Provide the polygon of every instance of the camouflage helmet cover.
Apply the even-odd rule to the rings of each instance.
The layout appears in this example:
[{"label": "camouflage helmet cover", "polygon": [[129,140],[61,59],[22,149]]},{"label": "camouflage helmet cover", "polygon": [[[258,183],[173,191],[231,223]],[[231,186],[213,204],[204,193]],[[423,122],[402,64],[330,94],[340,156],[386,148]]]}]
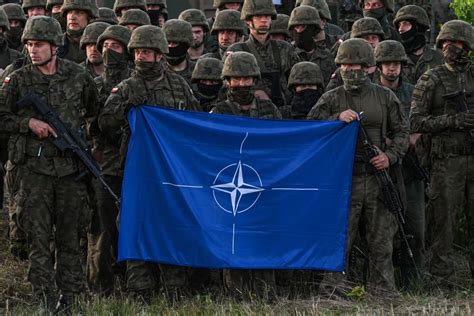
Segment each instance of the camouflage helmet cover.
[{"label": "camouflage helmet cover", "polygon": [[291,88],[297,85],[316,85],[321,88],[324,86],[324,82],[321,70],[319,66],[312,62],[303,61],[305,62],[300,62],[294,65],[291,70],[288,80],[288,87]]},{"label": "camouflage helmet cover", "polygon": [[95,18],[99,17],[99,11],[97,6],[95,2],[95,0],[65,0],[61,8],[61,12],[62,16],[66,16],[67,12],[73,10],[80,10],[88,12],[91,18]]},{"label": "camouflage helmet cover", "polygon": [[385,34],[383,29],[379,22],[374,18],[369,17],[365,17],[360,19],[356,20],[352,26],[351,34],[351,38],[361,38],[368,35],[378,35],[382,39],[384,39]]},{"label": "camouflage helmet cover", "polygon": [[401,21],[410,21],[411,23],[415,22],[420,25],[426,28],[430,28],[430,21],[426,11],[422,7],[415,5],[408,5],[403,7],[398,10],[395,17],[393,21],[393,24],[396,28]]},{"label": "camouflage helmet cover", "polygon": [[219,81],[222,79],[221,75],[223,67],[223,63],[221,60],[214,58],[211,57],[207,58],[201,58],[196,61],[195,67],[192,73],[191,82],[194,83],[199,80],[212,80]]},{"label": "camouflage helmet cover", "polygon": [[288,25],[290,17],[288,15],[284,14],[279,14],[278,13],[277,18],[273,23],[272,21],[271,27],[269,31],[270,34],[282,34],[288,38],[291,38],[291,35],[288,30]]},{"label": "camouflage helmet cover", "polygon": [[24,44],[27,40],[46,41],[56,46],[63,46],[63,36],[61,26],[57,20],[53,18],[46,16],[35,16],[28,19],[25,26],[21,39]]},{"label": "camouflage helmet cover", "polygon": [[209,32],[210,30],[206,17],[202,11],[197,9],[189,9],[182,11],[179,15],[178,19],[181,20],[189,22],[193,27],[195,26],[199,26],[203,27],[204,32]]},{"label": "camouflage helmet cover", "polygon": [[105,29],[110,25],[104,22],[94,22],[86,26],[80,40],[80,45],[81,49],[84,49],[84,46],[88,44],[96,44],[99,37],[105,30]]},{"label": "camouflage helmet cover", "polygon": [[163,30],[166,35],[166,38],[169,42],[184,43],[191,46],[193,41],[193,36],[192,27],[190,23],[186,21],[176,19],[172,19],[165,22],[163,26]]},{"label": "camouflage helmet cover", "polygon": [[125,27],[126,26],[116,25],[109,25],[104,31],[98,38],[97,43],[97,48],[99,52],[102,52],[103,46],[104,41],[107,39],[113,39],[119,42],[126,48],[129,43],[131,37],[132,31]]},{"label": "camouflage helmet cover", "polygon": [[105,7],[100,7],[99,10],[99,17],[94,20],[96,22],[103,22],[108,23],[112,25],[114,25],[118,24],[118,20],[116,15],[114,11],[112,9]]},{"label": "camouflage helmet cover", "polygon": [[214,0],[213,2],[213,6],[216,10],[217,9],[221,8],[224,4],[231,3],[242,3],[245,1],[243,0]]},{"label": "camouflage helmet cover", "polygon": [[291,13],[288,25],[288,29],[292,30],[291,29],[297,25],[313,25],[319,28],[321,27],[321,21],[317,10],[313,7],[305,5],[302,5],[295,8]]},{"label": "camouflage helmet cover", "polygon": [[245,26],[243,21],[240,18],[240,12],[236,10],[223,10],[217,12],[212,28],[211,34],[215,34],[219,31],[224,30],[231,30],[236,31],[242,34],[244,31]]},{"label": "camouflage helmet cover", "polygon": [[62,5],[64,1],[65,0],[47,0],[46,5],[46,10],[51,11],[53,6],[56,5]]},{"label": "camouflage helmet cover", "polygon": [[7,3],[1,6],[4,10],[7,15],[9,20],[16,20],[20,21],[24,23],[26,22],[26,17],[21,5],[20,5],[16,3]]},{"label": "camouflage helmet cover", "polygon": [[144,11],[146,11],[146,1],[144,0],[115,0],[114,4],[113,9],[117,16],[121,16],[121,9],[126,8],[133,8],[140,9]]},{"label": "camouflage helmet cover", "polygon": [[150,25],[151,23],[149,15],[144,11],[139,9],[130,9],[125,12],[122,15],[119,25],[125,26],[131,24],[140,26],[145,25]]},{"label": "camouflage helmet cover", "polygon": [[260,78],[260,70],[256,59],[254,55],[250,53],[241,51],[229,53],[225,59],[222,72],[222,77],[225,79],[231,77],[255,77]]},{"label": "camouflage helmet cover", "polygon": [[8,16],[2,6],[0,9],[0,27],[5,31],[10,29],[10,26]]},{"label": "camouflage helmet cover", "polygon": [[311,6],[318,10],[320,17],[329,20],[333,19],[332,18],[327,2],[324,0],[297,0],[297,6],[304,5],[306,5]]},{"label": "camouflage helmet cover", "polygon": [[272,17],[272,19],[276,19],[277,13],[272,1],[273,0],[245,0],[242,7],[241,16],[241,20],[249,20],[252,16],[261,15],[268,15]]},{"label": "camouflage helmet cover", "polygon": [[399,41],[393,40],[386,40],[379,43],[375,49],[374,52],[375,59],[377,64],[387,62],[400,62],[404,64],[408,61],[404,47]]},{"label": "camouflage helmet cover", "polygon": [[335,60],[336,64],[361,64],[367,66],[372,66],[376,64],[372,47],[369,44],[366,40],[359,38],[351,38],[341,43],[336,56]]},{"label": "camouflage helmet cover", "polygon": [[441,48],[443,41],[447,40],[458,41],[462,42],[468,50],[474,50],[474,31],[472,25],[467,22],[460,20],[451,20],[442,25],[441,29],[436,39],[436,47]]},{"label": "camouflage helmet cover", "polygon": [[159,5],[162,9],[167,9],[167,4],[166,0],[146,0],[146,5]]},{"label": "camouflage helmet cover", "polygon": [[22,5],[23,10],[26,12],[28,8],[38,7],[42,7],[46,9],[46,0],[23,0]]},{"label": "camouflage helmet cover", "polygon": [[139,48],[145,48],[152,49],[160,53],[166,54],[169,53],[167,39],[165,34],[163,30],[157,26],[151,25],[145,25],[137,28],[132,32],[128,45],[128,49],[131,54],[133,50]]}]

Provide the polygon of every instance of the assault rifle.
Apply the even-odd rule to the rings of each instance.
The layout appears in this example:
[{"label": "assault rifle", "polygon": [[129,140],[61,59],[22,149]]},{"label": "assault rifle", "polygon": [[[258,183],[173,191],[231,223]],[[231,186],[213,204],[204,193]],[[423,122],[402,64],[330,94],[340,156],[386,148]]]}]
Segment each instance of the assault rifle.
[{"label": "assault rifle", "polygon": [[[374,166],[373,170],[382,194],[383,201],[388,210],[395,215],[400,234],[406,247],[409,256],[415,268],[417,275],[419,272],[417,268],[411,248],[408,241],[408,237],[405,232],[404,227],[405,222],[403,214],[403,205],[399,195],[389,173],[389,169],[387,168],[378,171]],[[368,135],[362,123],[362,113],[359,114],[361,137],[362,135],[362,142],[365,153],[369,161],[379,154],[379,149],[372,144]]]},{"label": "assault rifle", "polygon": [[120,200],[110,187],[106,182],[101,171],[100,167],[89,151],[86,141],[76,133],[71,132],[69,128],[64,123],[60,118],[58,114],[54,111],[34,93],[31,92],[16,103],[17,108],[21,109],[28,106],[33,106],[42,117],[42,119],[50,125],[55,131],[57,135],[57,138],[51,137],[50,139],[53,144],[61,151],[71,150],[79,159],[93,176],[99,180],[119,206]]}]

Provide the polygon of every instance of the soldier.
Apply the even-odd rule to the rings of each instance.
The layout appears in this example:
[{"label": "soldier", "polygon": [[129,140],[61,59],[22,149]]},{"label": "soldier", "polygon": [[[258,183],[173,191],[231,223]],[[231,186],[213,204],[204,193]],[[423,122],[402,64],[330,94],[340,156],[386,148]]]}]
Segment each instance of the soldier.
[{"label": "soldier", "polygon": [[122,16],[119,25],[127,27],[128,29],[132,31],[138,27],[144,25],[149,25],[151,24],[150,19],[147,13],[142,10],[138,9],[128,9]]},{"label": "soldier", "polygon": [[310,62],[299,62],[292,67],[288,81],[288,87],[294,91],[294,96],[291,105],[291,113],[293,119],[305,119],[311,109],[317,102],[324,91],[324,83],[322,73],[318,65]]},{"label": "soldier", "polygon": [[445,62],[440,66],[430,69],[421,76],[416,85],[413,97],[410,121],[412,133],[431,133],[431,181],[430,185],[427,218],[427,238],[430,255],[429,271],[441,287],[452,288],[455,274],[453,251],[454,236],[458,227],[459,211],[464,208],[468,222],[469,246],[470,255],[469,264],[474,278],[474,250],[473,233],[474,196],[472,188],[473,182],[474,137],[472,131],[474,127],[474,116],[472,112],[474,105],[474,68],[468,54],[474,49],[474,36],[473,27],[468,23],[457,19],[444,24],[436,40],[436,44],[442,51]]},{"label": "soldier", "polygon": [[114,11],[112,9],[105,7],[100,7],[99,10],[99,17],[94,20],[94,22],[103,22],[107,23],[111,25],[115,25],[118,24],[118,20],[116,15]]},{"label": "soldier", "polygon": [[146,12],[147,11],[146,6],[146,1],[144,0],[116,0],[114,3],[113,9],[119,21],[120,22],[123,15],[127,10],[134,9],[138,9],[142,10]]},{"label": "soldier", "polygon": [[197,85],[197,90],[196,95],[200,103],[201,107],[205,112],[209,112],[220,96],[223,83],[221,76],[223,65],[222,61],[218,59],[210,57],[201,57],[197,62],[192,74],[192,83]]},{"label": "soldier", "polygon": [[270,34],[270,38],[273,40],[277,40],[286,41],[290,43],[291,43],[291,35],[288,29],[289,16],[285,14],[277,14],[277,18],[276,19],[272,24],[269,32]]},{"label": "soldier", "polygon": [[193,9],[189,9],[180,13],[178,19],[189,22],[192,27],[193,41],[187,52],[189,57],[193,61],[195,61],[204,54],[206,53],[205,48],[205,43],[209,34],[210,29],[205,16],[201,10]]},{"label": "soldier", "polygon": [[65,0],[62,6],[61,11],[63,17],[66,17],[67,21],[67,29],[64,35],[64,44],[58,53],[61,57],[75,62],[80,63],[86,60],[86,54],[80,47],[80,40],[84,30],[91,20],[98,17],[98,8],[93,0]]},{"label": "soldier", "polygon": [[[220,11],[227,10],[232,10],[241,11],[244,0],[213,0],[213,7],[215,10],[215,15],[207,20],[210,29],[212,30],[217,15]],[[216,52],[218,49],[217,40],[216,36],[212,35],[207,39],[206,46],[207,51],[212,52]],[[246,29],[244,34],[247,35]]]},{"label": "soldier", "polygon": [[216,52],[206,54],[202,57],[213,57],[222,60],[227,49],[233,44],[239,42],[243,41],[243,34],[245,26],[243,22],[240,18],[240,12],[233,10],[222,10],[217,13],[212,29],[211,34],[217,37],[217,40],[219,48]]},{"label": "soldier", "polygon": [[397,13],[393,23],[400,33],[401,41],[409,58],[404,68],[404,73],[410,83],[415,84],[424,72],[434,67],[442,64],[442,54],[427,44],[425,34],[427,29],[430,28],[430,22],[424,9],[415,5],[408,5],[400,9]]},{"label": "soldier", "polygon": [[[164,32],[158,26],[140,26],[133,31],[128,47],[129,52],[135,56],[135,71],[133,75],[113,88],[99,117],[99,126],[104,136],[113,139],[117,139],[117,130],[127,130],[128,124],[125,116],[130,106],[139,106],[145,104],[185,110],[200,110],[199,103],[194,97],[189,86],[182,77],[167,69],[164,59],[164,54],[168,53],[168,46]],[[127,261],[127,289],[136,295],[149,298],[157,283],[157,276],[156,265],[141,261]],[[166,265],[160,265],[161,273],[161,280],[164,288],[172,297],[179,294],[185,285],[187,277],[185,268]],[[128,139],[124,138],[121,149],[121,160],[125,158]]]},{"label": "soldier", "polygon": [[61,12],[61,8],[64,1],[65,0],[47,0],[46,5],[46,10],[49,16],[53,17],[59,21],[63,32],[65,32],[67,28],[67,23],[66,18],[62,16]]},{"label": "soldier", "polygon": [[[88,239],[89,252],[86,271],[88,283],[91,290],[97,293],[109,295],[113,292],[114,282],[114,275],[120,267],[116,261],[117,257],[118,232],[116,225],[118,211],[114,200],[98,181],[92,180],[96,204],[93,213]],[[97,43],[97,48],[101,53],[104,61],[105,71],[102,75],[94,79],[99,93],[99,113],[103,111],[104,104],[111,92],[112,88],[131,76],[132,70],[129,64],[130,57],[127,51],[127,47],[132,32],[124,26],[114,25],[107,28],[99,37]],[[121,193],[122,173],[119,164],[120,135],[116,132],[113,139],[110,134],[104,134],[98,131],[93,139],[94,145],[92,153],[98,162],[106,180],[116,194]]]},{"label": "soldier", "polygon": [[156,26],[163,27],[164,23],[168,20],[168,16],[167,5],[166,0],[147,0],[146,3],[146,9],[151,21],[151,24]]},{"label": "soldier", "polygon": [[338,26],[329,22],[332,18],[330,10],[326,0],[298,0],[295,6],[304,5],[308,5],[313,7],[318,10],[319,16],[321,21],[322,33],[318,34],[321,38],[321,40],[325,40],[327,43],[327,48],[329,49],[333,46],[337,39],[346,33]]},{"label": "soldier", "polygon": [[4,10],[0,6],[0,75],[9,64],[13,63],[17,59],[22,57],[23,55],[16,50],[9,48],[5,33],[10,29],[10,24],[7,15]]},{"label": "soldier", "polygon": [[238,43],[234,44],[228,48],[228,52],[243,51],[249,52],[255,56],[261,73],[261,79],[256,81],[256,92],[260,98],[267,98],[271,99],[273,103],[279,107],[285,106],[291,99],[291,94],[287,87],[287,78],[292,66],[300,60],[289,43],[270,39],[269,31],[273,20],[278,16],[271,0],[245,0],[241,14],[241,19],[245,21],[250,31],[250,35],[248,40],[242,43]]},{"label": "soldier", "polygon": [[[72,151],[60,151],[47,137],[57,137],[55,130],[47,123],[41,120],[41,116],[30,106],[20,109],[14,104],[33,91],[52,108],[72,131],[82,136],[85,132],[83,128],[96,118],[97,91],[92,79],[84,68],[72,62],[57,57],[56,50],[64,43],[59,22],[51,17],[40,16],[28,18],[22,38],[31,58],[31,63],[23,67],[5,78],[2,89],[6,99],[5,103],[0,104],[0,124],[6,126],[11,136],[9,146],[9,159],[18,169],[15,177],[18,182],[18,190],[15,197],[19,223],[26,232],[30,249],[29,258],[30,262],[28,278],[33,287],[34,297],[51,310],[54,304],[56,285],[61,295],[58,301],[57,312],[70,308],[77,296],[82,292],[83,288],[79,242],[79,236],[87,221],[83,211],[87,206],[87,191],[85,182],[76,180],[80,172],[80,163]],[[50,249],[50,236],[54,236],[55,244],[56,261],[53,267]]]},{"label": "soldier", "polygon": [[387,16],[388,14],[393,13],[393,0],[360,0],[363,11],[364,17],[368,17],[375,18],[379,22],[383,29],[385,34],[385,39],[400,40],[398,32],[389,24]]},{"label": "soldier", "polygon": [[83,34],[81,38],[80,45],[81,49],[85,50],[87,58],[81,65],[85,67],[93,78],[101,75],[104,71],[104,66],[101,53],[97,49],[96,45],[99,37],[105,30],[109,25],[103,22],[93,22],[86,27]]},{"label": "soldier", "polygon": [[[260,71],[256,59],[252,54],[245,52],[235,52],[227,57],[224,63],[222,74],[228,88],[227,96],[226,100],[216,103],[210,113],[216,113],[266,119],[281,119],[281,114],[278,109],[271,101],[259,99],[254,96],[254,86],[256,79],[260,77]],[[274,270],[224,270],[224,284],[231,294],[239,298],[251,298],[254,293],[260,297],[265,299],[272,298],[275,294],[275,275]]]},{"label": "soldier", "polygon": [[193,39],[192,27],[190,23],[182,20],[172,19],[165,22],[163,28],[168,44],[168,52],[166,54],[166,59],[169,69],[181,76],[191,85],[191,78],[192,72],[195,66],[195,62],[190,59],[187,52],[189,47],[192,45]]},{"label": "soldier", "polygon": [[[393,265],[392,261],[393,241],[397,228],[395,215],[388,211],[379,197],[380,189],[373,169],[382,170],[399,163],[408,146],[408,128],[407,121],[398,99],[392,91],[370,82],[364,69],[375,64],[373,51],[367,41],[357,38],[353,38],[342,43],[335,60],[341,67],[341,74],[344,81],[344,85],[323,94],[308,115],[308,119],[328,120],[338,120],[348,123],[358,119],[360,112],[364,112],[364,118],[362,122],[372,142],[380,151],[377,156],[368,161],[361,140],[357,144],[353,171],[351,203],[346,253],[346,259],[359,231],[359,225],[363,226],[367,243],[369,267],[368,288],[370,292],[389,294],[395,290]],[[333,275],[335,283],[328,283],[329,287],[339,286],[342,275]],[[391,138],[390,144],[386,144],[386,136]]]},{"label": "soldier", "polygon": [[5,32],[5,37],[7,41],[9,48],[14,49],[21,52],[23,49],[23,45],[21,39],[21,35],[23,31],[26,21],[26,17],[20,5],[15,3],[8,3],[1,6],[5,11],[8,17],[10,29]]},{"label": "soldier", "polygon": [[28,18],[29,18],[33,16],[44,16],[46,13],[46,0],[26,0],[22,2],[22,7],[24,11]]},{"label": "soldier", "polygon": [[292,33],[294,41],[296,47],[295,51],[301,60],[315,63],[320,67],[325,84],[327,84],[336,69],[336,66],[332,56],[328,50],[320,46],[316,45],[316,35],[322,30],[318,12],[316,9],[310,6],[302,5],[294,9],[291,14],[288,27]]}]

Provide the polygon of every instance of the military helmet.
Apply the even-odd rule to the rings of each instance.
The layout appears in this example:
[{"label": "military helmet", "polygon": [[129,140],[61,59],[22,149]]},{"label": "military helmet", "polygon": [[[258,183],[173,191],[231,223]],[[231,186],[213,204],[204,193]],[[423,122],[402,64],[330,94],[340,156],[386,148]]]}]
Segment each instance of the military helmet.
[{"label": "military helmet", "polygon": [[379,45],[375,48],[374,53],[375,59],[377,64],[387,62],[398,62],[405,63],[408,61],[404,47],[399,41],[393,40],[386,40],[379,43]]},{"label": "military helmet", "polygon": [[[386,9],[388,11],[386,12],[393,13],[394,11],[394,1],[392,0],[381,0],[381,1]],[[366,0],[360,0],[360,5],[362,8]]]},{"label": "military helmet", "polygon": [[67,12],[73,10],[80,10],[88,12],[90,16],[90,18],[95,18],[99,17],[99,11],[97,6],[95,2],[95,0],[65,0],[61,8],[61,12],[62,16],[66,16]]},{"label": "military helmet", "polygon": [[239,32],[241,34],[243,34],[245,26],[243,21],[240,18],[240,12],[236,10],[223,10],[217,12],[212,28],[211,34],[215,34],[219,31],[224,30],[231,30]]},{"label": "military helmet", "polygon": [[268,15],[272,17],[272,19],[276,19],[277,13],[272,1],[273,0],[245,0],[242,7],[241,16],[241,20],[249,20],[252,16],[261,15]]},{"label": "military helmet", "polygon": [[221,75],[223,67],[223,63],[221,60],[214,58],[211,57],[207,58],[201,58],[196,61],[195,67],[192,73],[191,82],[194,83],[199,80],[212,80],[219,81],[222,79]]},{"label": "military helmet", "polygon": [[290,17],[288,15],[284,14],[278,14],[276,20],[272,22],[271,27],[269,31],[270,34],[282,34],[291,39],[291,35],[288,30],[288,25]]},{"label": "military helmet", "polygon": [[146,0],[146,5],[158,5],[163,9],[161,10],[166,9],[167,9],[167,4],[166,0]]},{"label": "military helmet", "polygon": [[324,0],[297,0],[298,6],[302,5],[306,5],[311,6],[318,10],[318,11],[320,18],[323,18],[327,20],[331,20],[332,18],[327,2]]},{"label": "military helmet", "polygon": [[250,53],[241,51],[229,53],[225,59],[222,72],[222,78],[235,77],[255,77],[260,78],[260,70],[256,59],[254,55]]},{"label": "military helmet", "polygon": [[88,44],[96,44],[99,37],[105,30],[105,29],[110,25],[104,22],[94,22],[86,26],[80,40],[80,45],[81,49],[84,49],[84,46]]},{"label": "military helmet", "polygon": [[128,45],[128,49],[131,54],[134,49],[145,48],[152,49],[160,53],[165,54],[169,53],[168,47],[168,43],[165,34],[163,30],[157,26],[151,25],[146,25],[136,28],[132,33]]},{"label": "military helmet", "polygon": [[368,17],[357,19],[352,26],[351,34],[351,38],[361,38],[368,35],[378,35],[382,40],[385,36],[384,30],[378,21],[374,18]]},{"label": "military helmet", "polygon": [[184,43],[191,46],[193,42],[193,38],[192,27],[190,23],[182,20],[172,19],[165,22],[163,26],[163,30],[166,35],[166,38],[168,42]]},{"label": "military helmet", "polygon": [[53,6],[56,5],[62,5],[64,1],[65,0],[47,0],[46,5],[46,10],[51,11]]},{"label": "military helmet", "polygon": [[99,52],[102,52],[103,48],[103,44],[106,39],[113,39],[121,43],[126,48],[130,41],[131,36],[133,32],[124,26],[118,25],[109,25],[104,31],[98,38],[97,43],[97,48]]},{"label": "military helmet", "polygon": [[104,22],[109,24],[114,25],[118,24],[118,20],[116,15],[114,11],[112,9],[105,7],[100,7],[99,10],[99,17],[94,20],[96,22]]},{"label": "military helmet", "polygon": [[21,39],[24,44],[28,40],[42,41],[46,41],[56,46],[63,46],[63,34],[61,28],[61,26],[57,20],[51,17],[45,16],[35,16],[28,19],[25,26]]},{"label": "military helmet", "polygon": [[8,17],[6,13],[3,8],[0,7],[0,27],[3,28],[3,31],[6,31],[10,29],[10,26]]},{"label": "military helmet", "polygon": [[115,0],[114,4],[113,9],[117,16],[121,16],[121,10],[125,8],[135,8],[140,9],[144,11],[146,11],[146,1],[144,0]]},{"label": "military helmet", "polygon": [[4,10],[9,20],[17,20],[23,22],[23,25],[26,21],[26,17],[24,12],[22,8],[19,4],[15,3],[7,3],[1,6]]},{"label": "military helmet", "polygon": [[119,25],[125,26],[130,24],[139,25],[137,26],[146,25],[150,25],[151,23],[149,15],[144,11],[139,9],[130,9],[123,13]]},{"label": "military helmet", "polygon": [[216,9],[221,8],[224,4],[229,3],[244,3],[244,0],[214,0],[213,5],[214,8]]},{"label": "military helmet", "polygon": [[422,7],[415,5],[408,5],[403,7],[398,10],[394,19],[393,23],[395,27],[402,21],[409,21],[412,23],[414,22],[426,28],[430,28],[430,21],[426,11]]},{"label": "military helmet", "polygon": [[436,47],[441,48],[443,40],[447,40],[458,41],[463,42],[467,49],[474,50],[474,31],[472,25],[467,22],[460,20],[451,20],[442,25],[441,29],[436,39]]},{"label": "military helmet", "polygon": [[181,20],[189,22],[193,27],[196,26],[200,26],[203,28],[204,32],[209,32],[210,30],[206,17],[202,11],[197,9],[189,9],[182,11],[179,15],[178,19]]},{"label": "military helmet", "polygon": [[372,47],[369,44],[366,40],[359,38],[351,38],[341,43],[336,56],[335,60],[336,64],[361,64],[367,66],[372,66],[376,64]]},{"label": "military helmet", "polygon": [[313,7],[305,5],[302,5],[295,8],[291,13],[288,25],[288,29],[292,29],[297,25],[314,25],[321,29],[321,21],[317,10]]},{"label": "military helmet", "polygon": [[46,0],[23,0],[22,4],[22,8],[26,14],[28,8],[39,7],[44,7],[46,10]]},{"label": "military helmet", "polygon": [[296,64],[292,67],[288,80],[288,88],[292,88],[296,85],[316,85],[319,87],[323,88],[324,82],[321,70],[319,66],[316,63],[304,61]]}]

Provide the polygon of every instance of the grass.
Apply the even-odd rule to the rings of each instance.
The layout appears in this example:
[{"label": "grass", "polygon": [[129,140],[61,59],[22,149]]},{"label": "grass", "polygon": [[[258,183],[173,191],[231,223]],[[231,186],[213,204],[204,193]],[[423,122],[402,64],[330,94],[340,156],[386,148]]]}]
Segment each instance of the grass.
[{"label": "grass", "polygon": [[[75,308],[73,314],[90,315],[219,315],[227,314],[236,315],[256,314],[261,315],[279,315],[283,314],[298,315],[369,315],[447,315],[471,315],[474,310],[474,291],[471,285],[469,269],[465,255],[459,250],[458,270],[460,275],[456,290],[446,293],[434,287],[428,291],[421,284],[419,289],[414,290],[410,293],[402,293],[401,297],[395,300],[387,300],[382,297],[374,297],[365,292],[364,287],[354,287],[349,298],[341,298],[334,296],[327,298],[319,296],[302,283],[296,285],[296,289],[281,296],[273,303],[257,300],[245,302],[236,302],[219,291],[212,293],[202,293],[198,295],[189,296],[177,302],[172,303],[163,295],[156,295],[148,305],[133,299],[125,292],[118,289],[113,297],[107,298],[85,295],[79,299],[79,304]],[[16,260],[8,252],[8,241],[6,237],[6,216],[3,210],[0,214],[0,288],[0,315],[41,315],[41,310],[32,303],[31,289],[26,279],[27,271],[27,263]],[[300,278],[301,283],[305,280]]]}]

